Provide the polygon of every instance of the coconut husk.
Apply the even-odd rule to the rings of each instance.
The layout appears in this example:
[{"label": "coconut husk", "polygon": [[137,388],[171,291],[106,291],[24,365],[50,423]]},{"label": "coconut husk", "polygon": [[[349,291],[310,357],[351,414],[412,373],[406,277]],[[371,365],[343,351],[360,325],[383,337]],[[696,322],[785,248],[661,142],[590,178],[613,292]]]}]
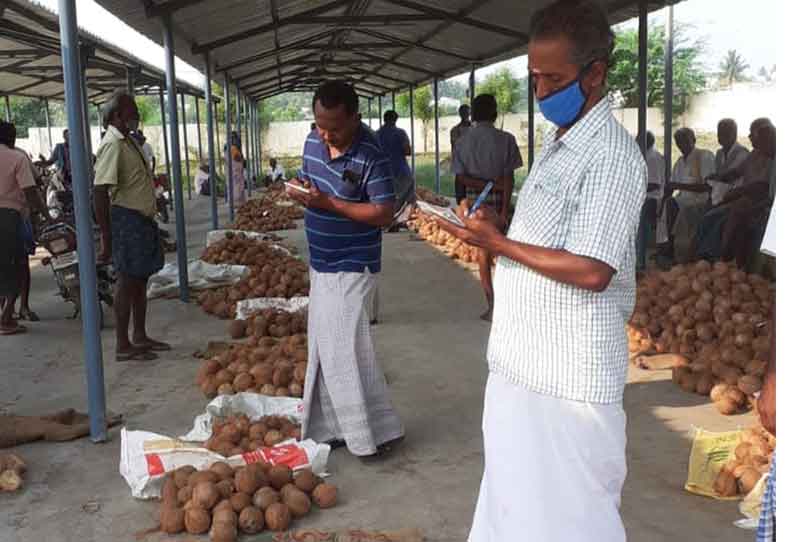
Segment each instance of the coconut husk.
[{"label": "coconut husk", "polygon": [[338,531],[323,531],[312,529],[304,529],[274,534],[271,542],[303,542],[307,541],[338,542],[423,542],[424,538],[420,530],[408,528],[394,531],[372,531],[355,529]]}]

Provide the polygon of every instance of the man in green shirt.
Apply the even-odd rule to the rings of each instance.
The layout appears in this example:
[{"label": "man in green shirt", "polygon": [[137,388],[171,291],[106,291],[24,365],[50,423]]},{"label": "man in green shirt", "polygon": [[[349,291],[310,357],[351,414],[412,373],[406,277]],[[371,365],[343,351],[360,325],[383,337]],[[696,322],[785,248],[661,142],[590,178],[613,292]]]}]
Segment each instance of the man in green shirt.
[{"label": "man in green shirt", "polygon": [[[106,132],[98,148],[95,169],[95,201],[97,220],[101,230],[102,247],[98,260],[104,262],[111,259],[118,278],[114,304],[117,340],[116,355],[118,361],[140,361],[157,359],[156,351],[170,350],[170,345],[148,338],[145,327],[147,302],[146,295],[148,278],[164,267],[164,258],[157,224],[154,219],[156,212],[156,201],[152,176],[141,148],[130,135],[138,128],[139,114],[134,99],[127,94],[119,92],[105,105],[103,115]],[[131,314],[133,322],[133,332],[131,341],[128,332]]]}]

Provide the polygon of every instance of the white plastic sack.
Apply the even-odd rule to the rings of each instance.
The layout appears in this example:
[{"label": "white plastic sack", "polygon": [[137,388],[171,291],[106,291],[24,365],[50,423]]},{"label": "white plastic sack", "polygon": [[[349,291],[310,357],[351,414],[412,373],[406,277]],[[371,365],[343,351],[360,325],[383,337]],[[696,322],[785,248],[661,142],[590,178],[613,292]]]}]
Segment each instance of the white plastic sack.
[{"label": "white plastic sack", "polygon": [[[187,267],[189,288],[197,290],[212,288],[234,284],[249,274],[248,266],[222,264],[212,264],[199,260],[190,260]],[[164,296],[178,291],[179,283],[178,262],[172,262],[165,265],[163,269],[149,279],[147,295],[148,299]]]},{"label": "white plastic sack", "polygon": [[163,481],[167,473],[183,466],[190,465],[197,469],[203,469],[218,461],[222,461],[233,467],[259,462],[286,465],[293,469],[311,468],[316,475],[325,475],[330,446],[309,440],[298,442],[292,439],[271,448],[262,448],[255,451],[227,458],[194,444],[144,431],[131,431],[121,428],[121,454],[119,471],[130,487],[133,497],[141,499],[154,499],[160,497]]},{"label": "white plastic sack", "polygon": [[255,298],[238,301],[236,305],[236,314],[235,318],[239,320],[244,320],[259,310],[271,308],[279,309],[294,313],[299,311],[308,309],[309,301],[309,297],[277,298],[270,298],[265,297],[261,298]]},{"label": "white plastic sack", "polygon": [[284,416],[289,418],[294,422],[299,423],[302,417],[303,407],[302,399],[289,397],[274,397],[253,393],[239,393],[232,395],[222,395],[217,397],[207,405],[205,412],[195,418],[193,427],[190,432],[180,438],[186,441],[204,442],[212,436],[212,422],[214,418],[227,417],[233,414],[244,414],[253,420],[272,415]]}]

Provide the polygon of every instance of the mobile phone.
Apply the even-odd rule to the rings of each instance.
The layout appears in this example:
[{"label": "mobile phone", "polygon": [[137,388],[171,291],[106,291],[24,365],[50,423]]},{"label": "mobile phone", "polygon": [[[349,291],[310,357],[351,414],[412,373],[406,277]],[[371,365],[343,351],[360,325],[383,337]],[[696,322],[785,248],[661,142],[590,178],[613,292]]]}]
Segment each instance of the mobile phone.
[{"label": "mobile phone", "polygon": [[300,185],[291,183],[290,182],[286,182],[285,184],[285,188],[288,187],[301,192],[308,194],[310,193],[310,189]]},{"label": "mobile phone", "polygon": [[467,218],[472,216],[482,204],[483,203],[494,186],[494,181],[489,181],[483,190],[479,195],[472,206],[468,211]]}]

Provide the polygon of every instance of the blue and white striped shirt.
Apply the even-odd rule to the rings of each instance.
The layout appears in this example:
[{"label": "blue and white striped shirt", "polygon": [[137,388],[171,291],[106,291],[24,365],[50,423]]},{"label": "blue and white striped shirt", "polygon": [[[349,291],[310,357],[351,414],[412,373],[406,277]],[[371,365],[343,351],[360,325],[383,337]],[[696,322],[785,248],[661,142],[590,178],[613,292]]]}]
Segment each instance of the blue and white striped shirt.
[{"label": "blue and white striped shirt", "polygon": [[[309,180],[320,191],[342,200],[360,203],[373,203],[388,204],[395,200],[394,188],[389,159],[382,151],[374,135],[362,125],[349,149],[341,156],[331,160],[328,149],[316,131],[311,132],[305,141],[301,177]],[[332,212],[318,209],[305,209],[305,226],[309,247],[311,268],[321,273],[354,272],[362,273],[367,270],[372,273],[380,272],[381,265],[381,249],[382,235],[379,227],[355,221]]]}]

